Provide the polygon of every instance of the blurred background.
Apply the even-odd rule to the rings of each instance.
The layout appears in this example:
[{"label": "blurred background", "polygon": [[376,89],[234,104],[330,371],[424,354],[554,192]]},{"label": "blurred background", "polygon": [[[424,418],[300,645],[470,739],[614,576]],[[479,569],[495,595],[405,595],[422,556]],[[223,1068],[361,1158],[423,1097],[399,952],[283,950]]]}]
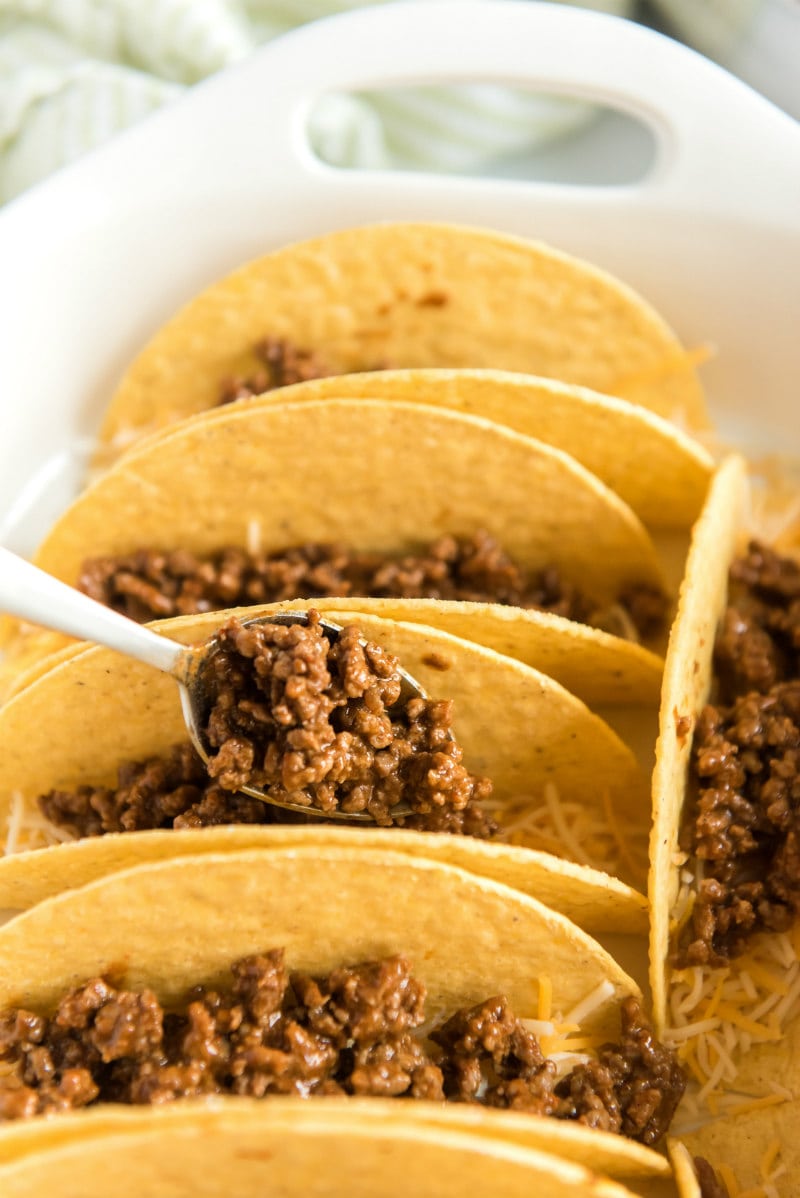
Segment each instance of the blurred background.
[{"label": "blurred background", "polygon": [[[0,0],[0,203],[10,199],[55,170],[181,94],[188,87],[251,54],[259,46],[307,22],[360,6],[359,0]],[[600,183],[623,183],[645,175],[654,148],[648,132],[623,114],[560,98],[483,84],[447,88],[421,88],[323,97],[312,114],[308,136],[319,157],[335,166],[427,170]],[[589,0],[564,2],[640,21],[681,40],[743,78],[795,118],[800,120],[800,0]],[[266,111],[253,114],[254,126],[270,119]]]}]

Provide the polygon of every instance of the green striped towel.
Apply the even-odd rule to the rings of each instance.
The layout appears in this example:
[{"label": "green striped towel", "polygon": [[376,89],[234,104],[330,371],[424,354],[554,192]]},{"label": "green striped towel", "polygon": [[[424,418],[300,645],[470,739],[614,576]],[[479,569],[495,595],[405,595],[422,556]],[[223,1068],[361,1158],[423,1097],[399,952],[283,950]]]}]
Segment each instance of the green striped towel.
[{"label": "green striped towel", "polygon": [[[177,96],[189,85],[249,55],[256,46],[313,19],[361,6],[360,0],[0,0],[0,203]],[[311,135],[317,153],[328,162],[341,166],[433,168],[453,172],[476,170],[490,161],[534,147],[585,121],[587,106],[504,88],[483,86],[389,90],[377,96],[337,95],[322,99],[312,118]],[[633,0],[597,0],[583,5],[626,16],[633,7]]]}]

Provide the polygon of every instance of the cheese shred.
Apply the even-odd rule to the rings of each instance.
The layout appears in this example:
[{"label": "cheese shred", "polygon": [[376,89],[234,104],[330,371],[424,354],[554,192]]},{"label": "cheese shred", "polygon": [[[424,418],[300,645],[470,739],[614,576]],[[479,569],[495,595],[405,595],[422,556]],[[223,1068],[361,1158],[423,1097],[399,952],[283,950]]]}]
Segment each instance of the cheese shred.
[{"label": "cheese shred", "polygon": [[[702,1125],[710,1118],[733,1115],[779,1104],[798,1095],[771,1081],[761,1093],[752,1092],[752,1083],[740,1084],[739,1072],[753,1045],[780,1042],[790,1021],[800,1014],[800,959],[797,954],[799,921],[788,933],[762,933],[751,940],[747,953],[719,968],[693,966],[673,970],[670,977],[669,1025],[664,1034],[665,1041],[674,1046],[690,1080],[673,1127],[677,1135]],[[686,890],[696,884],[696,878],[686,870],[681,871],[681,888],[675,908],[684,913],[689,906]]]}]

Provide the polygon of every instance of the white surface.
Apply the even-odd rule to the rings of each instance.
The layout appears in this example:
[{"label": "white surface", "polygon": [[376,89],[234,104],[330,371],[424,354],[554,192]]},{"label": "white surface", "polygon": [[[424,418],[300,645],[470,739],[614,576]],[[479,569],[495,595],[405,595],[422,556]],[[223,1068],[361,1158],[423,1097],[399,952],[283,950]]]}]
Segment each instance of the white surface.
[{"label": "white surface", "polygon": [[[29,551],[78,484],[86,444],[124,366],[163,320],[195,292],[243,261],[290,240],[379,219],[437,219],[485,225],[545,240],[616,272],[660,309],[688,345],[712,342],[719,355],[703,373],[723,430],[753,451],[770,448],[799,453],[800,132],[794,122],[719,68],[652,31],[602,15],[534,2],[390,5],[321,21],[281,39],[0,211],[0,541]],[[629,186],[583,186],[342,171],[321,165],[307,147],[304,124],[315,99],[326,90],[470,80],[525,85],[611,104],[648,123],[658,143],[655,164],[645,181]]]}]

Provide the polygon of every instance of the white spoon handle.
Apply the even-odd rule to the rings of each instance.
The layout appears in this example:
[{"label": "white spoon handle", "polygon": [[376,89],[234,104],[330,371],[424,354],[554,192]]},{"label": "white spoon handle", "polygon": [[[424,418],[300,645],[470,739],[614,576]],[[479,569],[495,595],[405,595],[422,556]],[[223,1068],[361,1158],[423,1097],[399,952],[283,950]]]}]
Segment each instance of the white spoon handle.
[{"label": "white spoon handle", "polygon": [[186,651],[185,647],[159,635],[106,607],[53,577],[7,549],[0,547],[0,611],[65,634],[97,643],[173,675]]}]

